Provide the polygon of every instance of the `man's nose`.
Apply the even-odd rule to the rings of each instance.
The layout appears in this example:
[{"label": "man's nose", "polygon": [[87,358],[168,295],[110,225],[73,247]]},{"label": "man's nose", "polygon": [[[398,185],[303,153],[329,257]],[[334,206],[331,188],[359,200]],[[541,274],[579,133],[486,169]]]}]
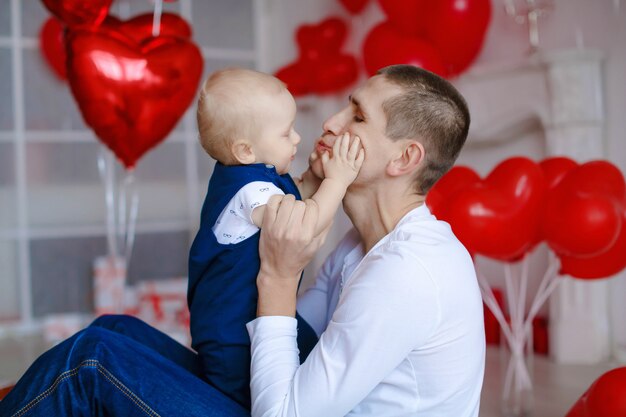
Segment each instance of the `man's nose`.
[{"label": "man's nose", "polygon": [[328,133],[334,136],[338,136],[342,134],[345,130],[347,126],[346,120],[346,109],[345,109],[328,118],[324,123],[322,127],[323,127],[325,133]]}]

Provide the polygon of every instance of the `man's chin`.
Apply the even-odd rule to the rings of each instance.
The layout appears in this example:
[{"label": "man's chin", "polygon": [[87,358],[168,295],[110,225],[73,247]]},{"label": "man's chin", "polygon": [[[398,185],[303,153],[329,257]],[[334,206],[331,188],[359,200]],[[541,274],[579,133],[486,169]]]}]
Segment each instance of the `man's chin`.
[{"label": "man's chin", "polygon": [[318,158],[312,162],[309,166],[310,169],[313,174],[314,175],[318,178],[323,180],[325,176],[324,175],[322,163],[321,158]]}]

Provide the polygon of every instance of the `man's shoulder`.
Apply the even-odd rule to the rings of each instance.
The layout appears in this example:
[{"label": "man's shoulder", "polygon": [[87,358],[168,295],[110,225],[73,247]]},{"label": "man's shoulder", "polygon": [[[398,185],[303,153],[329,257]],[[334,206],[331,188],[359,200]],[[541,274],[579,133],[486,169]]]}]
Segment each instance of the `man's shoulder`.
[{"label": "man's shoulder", "polygon": [[465,267],[469,272],[473,272],[473,262],[467,250],[454,234],[448,224],[431,216],[417,221],[406,222],[395,230],[381,250],[391,262],[396,262],[403,265],[410,263],[418,263],[425,269],[429,271],[439,271],[447,269],[446,265],[450,266]]}]

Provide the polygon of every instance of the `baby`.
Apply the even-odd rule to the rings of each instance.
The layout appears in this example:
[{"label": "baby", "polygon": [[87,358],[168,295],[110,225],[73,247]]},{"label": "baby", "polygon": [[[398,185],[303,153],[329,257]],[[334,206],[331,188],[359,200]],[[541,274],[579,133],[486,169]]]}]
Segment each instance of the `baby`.
[{"label": "baby", "polygon": [[[191,318],[192,345],[201,358],[204,375],[208,382],[249,409],[250,405],[249,381],[250,343],[245,324],[256,317],[257,297],[256,277],[260,267],[258,252],[259,236],[265,205],[273,194],[293,194],[298,199],[313,199],[318,205],[318,216],[315,233],[320,234],[329,227],[347,188],[356,178],[365,156],[357,137],[351,142],[348,134],[336,140],[332,150],[321,156],[325,179],[321,183],[312,175],[303,175],[302,179],[292,179],[288,172],[296,153],[300,137],[294,128],[296,109],[295,101],[282,82],[271,75],[244,69],[226,69],[212,74],[203,86],[198,103],[197,116],[200,141],[207,153],[217,161],[211,178],[201,214],[201,224],[190,251],[188,301]],[[298,316],[298,343],[302,362],[318,340],[311,327]]]}]

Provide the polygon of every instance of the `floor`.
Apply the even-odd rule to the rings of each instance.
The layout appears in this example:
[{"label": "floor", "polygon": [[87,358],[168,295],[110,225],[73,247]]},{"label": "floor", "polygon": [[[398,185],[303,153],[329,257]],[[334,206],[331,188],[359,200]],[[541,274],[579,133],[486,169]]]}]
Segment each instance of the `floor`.
[{"label": "floor", "polygon": [[[534,389],[533,397],[534,410],[532,416],[537,417],[563,417],[580,396],[595,379],[606,371],[623,365],[608,362],[595,365],[557,365],[544,356],[533,356],[532,366]],[[22,374],[38,355],[45,350],[46,345],[41,337],[32,335],[0,339],[0,388],[5,384],[13,381]],[[480,417],[500,417],[500,396],[503,377],[502,366],[506,363],[498,348],[490,347],[487,353],[486,371],[482,397]]]}]

